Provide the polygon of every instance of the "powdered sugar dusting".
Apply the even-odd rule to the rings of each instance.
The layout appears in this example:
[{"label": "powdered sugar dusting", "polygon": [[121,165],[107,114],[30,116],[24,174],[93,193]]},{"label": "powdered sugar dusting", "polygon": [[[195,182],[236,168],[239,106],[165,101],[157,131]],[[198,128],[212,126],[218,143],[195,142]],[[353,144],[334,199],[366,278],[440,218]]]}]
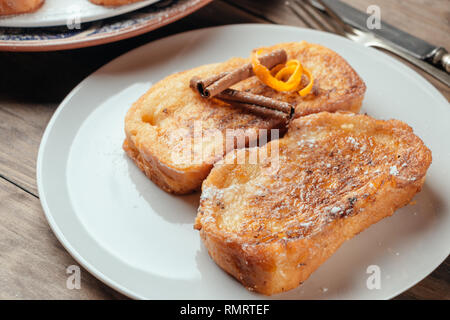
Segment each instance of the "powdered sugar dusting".
[{"label": "powdered sugar dusting", "polygon": [[396,176],[400,175],[399,174],[399,172],[396,166],[394,165],[395,166],[391,166],[390,169],[390,174]]},{"label": "powdered sugar dusting", "polygon": [[208,199],[219,198],[223,197],[223,195],[224,191],[215,187],[208,187],[204,189],[203,189],[200,200],[204,200]]}]

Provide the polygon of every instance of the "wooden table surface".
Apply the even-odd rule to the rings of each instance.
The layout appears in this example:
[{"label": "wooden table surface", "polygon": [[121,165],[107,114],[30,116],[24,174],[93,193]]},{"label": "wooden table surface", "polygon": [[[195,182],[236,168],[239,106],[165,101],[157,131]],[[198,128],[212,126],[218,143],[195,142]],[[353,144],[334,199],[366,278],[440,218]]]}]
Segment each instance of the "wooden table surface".
[{"label": "wooden table surface", "polygon": [[[47,123],[60,102],[79,82],[95,70],[112,59],[136,47],[162,37],[183,31],[217,25],[240,23],[273,23],[303,26],[284,5],[284,1],[264,0],[216,0],[192,15],[163,28],[135,38],[101,46],[67,51],[44,53],[16,53],[0,52],[0,247],[0,299],[125,299],[127,298],[111,289],[82,269],[81,290],[67,290],[66,285],[66,267],[77,264],[57,240],[46,221],[39,201],[36,184],[36,160],[39,144]],[[380,0],[344,0],[350,4],[365,11],[368,5],[375,4],[380,6],[383,20],[440,46],[450,48],[450,28],[449,23],[450,9],[449,0],[410,0],[406,1]],[[397,299],[450,299],[450,258],[446,259],[435,271],[417,285],[400,295]],[[450,89],[425,75],[449,100]]]}]

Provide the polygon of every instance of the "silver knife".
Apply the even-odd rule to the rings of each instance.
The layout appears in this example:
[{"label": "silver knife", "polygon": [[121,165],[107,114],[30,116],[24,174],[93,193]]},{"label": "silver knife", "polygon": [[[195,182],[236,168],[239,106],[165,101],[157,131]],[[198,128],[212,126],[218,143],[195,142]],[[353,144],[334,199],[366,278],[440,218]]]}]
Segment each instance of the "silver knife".
[{"label": "silver knife", "polygon": [[[385,22],[381,21],[381,29],[376,29],[370,30],[367,26],[367,21],[368,15],[338,0],[321,0],[332,9],[347,23],[354,27],[374,34],[385,41],[394,45],[405,52],[416,58],[427,62],[435,67],[450,73],[450,55],[445,48],[434,46],[423,40],[413,36]],[[314,0],[310,2],[320,10],[324,10],[320,3]]]}]

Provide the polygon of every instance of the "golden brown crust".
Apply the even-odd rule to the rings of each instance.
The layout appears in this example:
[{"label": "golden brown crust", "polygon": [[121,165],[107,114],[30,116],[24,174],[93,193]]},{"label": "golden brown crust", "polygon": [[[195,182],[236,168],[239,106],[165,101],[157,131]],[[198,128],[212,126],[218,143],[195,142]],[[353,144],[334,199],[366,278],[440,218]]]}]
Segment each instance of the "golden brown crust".
[{"label": "golden brown crust", "polygon": [[[339,55],[335,52],[323,46],[302,41],[303,42],[281,43],[267,49],[270,51],[281,49],[286,50],[289,59],[298,59],[305,68],[309,69],[314,77],[314,82],[313,93],[303,98],[295,92],[279,92],[261,84],[259,80],[255,77],[248,79],[237,84],[235,88],[239,90],[247,90],[253,93],[266,96],[290,103],[296,106],[296,117],[324,111],[334,112],[340,110],[358,113],[360,109],[366,89],[365,83],[348,63]],[[306,85],[308,80],[304,77],[302,82],[302,86]]]},{"label": "golden brown crust", "polygon": [[111,6],[119,6],[133,3],[138,2],[143,0],[88,0],[91,2],[98,5]]},{"label": "golden brown crust", "polygon": [[[138,151],[140,155],[141,169],[147,166],[146,173],[151,179],[165,190],[174,193],[187,193],[200,188],[202,179],[205,178],[213,163],[221,158],[229,149],[215,134],[218,130],[224,138],[228,129],[239,129],[247,133],[252,132],[257,136],[261,129],[284,129],[284,123],[281,119],[263,117],[226,104],[216,99],[205,100],[189,87],[189,80],[194,76],[205,77],[234,69],[248,63],[250,59],[233,58],[223,63],[207,65],[171,75],[157,83],[134,104],[127,114],[125,122],[125,129],[128,145]],[[365,91],[365,85],[352,68],[339,55],[324,47],[303,42],[281,44],[268,49],[284,48],[290,58],[298,58],[316,76],[316,86],[315,93],[302,99],[297,92],[282,93],[274,91],[266,86],[255,77],[243,81],[232,87],[241,90],[246,90],[288,101],[296,106],[297,116],[324,110],[332,111],[341,110],[359,111]],[[186,161],[184,157],[189,150],[196,150],[197,146],[204,151],[199,161]],[[196,123],[200,123],[203,140],[201,144],[191,145],[195,134]],[[246,143],[253,143],[255,139],[245,136]],[[215,151],[221,147],[224,151],[218,155]],[[169,180],[166,176],[174,177]]]},{"label": "golden brown crust", "polygon": [[[292,289],[302,282],[340,247],[342,243],[385,217],[390,216],[396,209],[409,203],[412,198],[421,188],[431,161],[431,152],[406,124],[395,120],[386,121],[376,120],[364,115],[325,112],[303,117],[292,122],[287,135],[278,141],[280,153],[280,165],[271,168],[272,159],[263,156],[258,164],[239,165],[234,163],[240,153],[250,154],[256,150],[239,150],[228,154],[223,161],[217,163],[203,184],[201,200],[195,227],[200,230],[201,237],[209,253],[216,263],[250,289],[268,295]],[[271,149],[272,142],[260,149]]]},{"label": "golden brown crust", "polygon": [[160,187],[167,192],[170,192],[176,194],[185,194],[191,192],[197,188],[207,176],[212,166],[207,168],[202,172],[191,173],[191,176],[185,173],[170,169],[161,164],[157,158],[151,155],[150,160],[144,159],[135,146],[134,147],[126,138],[123,144],[123,148],[127,154],[146,175],[149,178],[153,181]]},{"label": "golden brown crust", "polygon": [[43,4],[45,0],[0,0],[0,15],[8,15],[19,14],[30,13],[35,11],[39,9]]}]

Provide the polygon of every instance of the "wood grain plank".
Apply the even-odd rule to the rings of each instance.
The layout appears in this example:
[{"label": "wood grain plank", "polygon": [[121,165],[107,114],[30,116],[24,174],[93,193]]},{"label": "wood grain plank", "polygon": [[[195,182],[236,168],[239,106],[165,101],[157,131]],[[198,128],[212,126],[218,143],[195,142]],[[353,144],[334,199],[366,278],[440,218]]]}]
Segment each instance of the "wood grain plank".
[{"label": "wood grain plank", "polygon": [[0,103],[0,134],[2,138],[0,144],[0,174],[6,178],[11,180],[37,196],[35,173],[36,159],[40,141],[46,125],[54,110],[54,107],[41,104],[32,105],[26,104],[22,104],[12,101]]},{"label": "wood grain plank", "polygon": [[21,190],[3,179],[0,180],[0,299],[124,299],[125,297],[111,289],[92,276],[85,270],[81,268],[81,289],[68,290],[66,286],[67,277],[66,268],[71,265],[77,265],[76,261],[69,255],[55,237],[46,220],[42,211],[39,200],[35,197]]},{"label": "wood grain plank", "polygon": [[[450,48],[450,8],[448,0],[415,0],[403,1],[381,0],[343,0],[347,3],[365,12],[369,5],[378,5],[381,10],[381,20],[396,26],[401,29],[438,46]],[[285,1],[261,0],[257,2],[250,0],[223,0],[241,9],[245,10],[273,23],[305,27],[307,26],[295,16],[285,4]],[[402,59],[397,59],[412,68],[427,79],[431,83],[450,101],[450,88],[440,82]],[[396,58],[396,55],[388,54]]]},{"label": "wood grain plank", "polygon": [[450,47],[450,26],[449,22],[450,16],[450,4],[448,0],[413,0],[403,1],[381,0],[341,0],[360,10],[365,12],[370,5],[378,5],[381,10],[381,16],[382,20],[418,37],[424,39],[437,46]]},{"label": "wood grain plank", "polygon": [[[403,1],[381,0],[341,0],[360,10],[365,12],[369,5],[376,5],[380,7],[382,21],[385,21],[403,30],[437,45],[447,47],[450,45],[450,27],[449,23],[450,15],[450,8],[448,0],[413,0]],[[239,8],[252,13],[261,18],[279,24],[283,24],[296,25],[305,27],[305,25],[295,17],[286,5],[286,1],[260,0],[256,2],[252,0],[222,0],[234,5]]]}]

